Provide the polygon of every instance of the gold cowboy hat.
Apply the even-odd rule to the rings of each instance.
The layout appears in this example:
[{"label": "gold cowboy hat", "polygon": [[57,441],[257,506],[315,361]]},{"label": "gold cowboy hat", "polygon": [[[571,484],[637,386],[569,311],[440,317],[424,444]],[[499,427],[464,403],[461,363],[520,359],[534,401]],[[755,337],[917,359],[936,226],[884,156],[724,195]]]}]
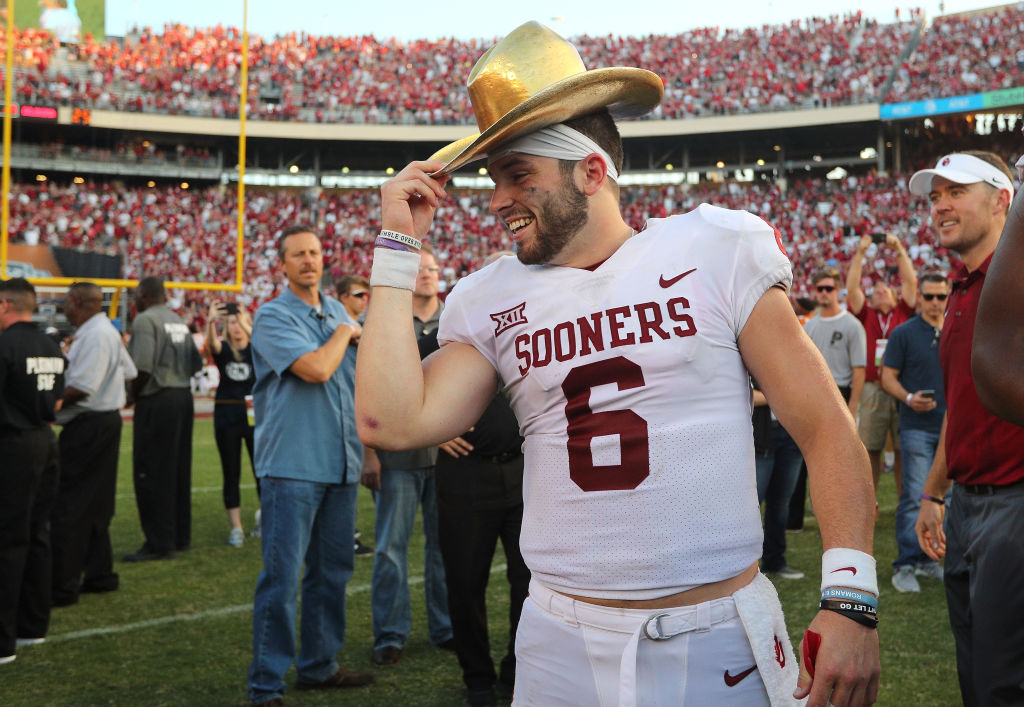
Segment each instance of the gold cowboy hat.
[{"label": "gold cowboy hat", "polygon": [[587,70],[576,48],[549,28],[532,21],[520,26],[482,55],[471,72],[467,85],[480,132],[455,141],[435,153],[430,159],[447,163],[435,175],[451,172],[467,163],[486,156],[488,150],[517,136],[596,111],[606,106],[613,118],[620,119],[644,115],[659,104],[664,92],[663,82],[655,73],[640,68],[618,67]]}]

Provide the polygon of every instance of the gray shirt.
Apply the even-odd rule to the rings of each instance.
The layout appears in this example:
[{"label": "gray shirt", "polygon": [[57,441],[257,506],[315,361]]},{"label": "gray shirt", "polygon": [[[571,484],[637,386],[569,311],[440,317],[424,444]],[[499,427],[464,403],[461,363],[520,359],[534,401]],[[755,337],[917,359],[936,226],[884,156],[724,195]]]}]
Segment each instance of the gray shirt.
[{"label": "gray shirt", "polygon": [[866,331],[860,321],[845,309],[841,314],[831,317],[822,317],[820,312],[804,324],[805,330],[822,354],[838,386],[843,387],[849,386],[852,381],[854,367],[866,367]]},{"label": "gray shirt", "polygon": [[105,412],[119,410],[126,402],[125,381],[137,377],[136,367],[122,343],[120,335],[105,314],[99,312],[78,327],[67,355],[68,363],[65,373],[65,385],[86,393],[86,397],[57,412],[57,423],[64,425],[83,412]]},{"label": "gray shirt", "polygon": [[136,317],[133,323],[129,349],[139,371],[149,373],[150,377],[140,393],[140,397],[152,395],[166,388],[180,388],[189,389],[191,376],[202,368],[203,362],[186,324],[163,304],[151,306]]},{"label": "gray shirt", "polygon": [[[432,467],[436,464],[438,450],[435,446],[427,448],[397,452],[381,451],[377,452],[382,469],[402,470]],[[436,332],[441,314],[444,308],[444,303],[439,300],[437,309],[431,317],[425,322],[414,316],[413,321],[416,338]]]}]

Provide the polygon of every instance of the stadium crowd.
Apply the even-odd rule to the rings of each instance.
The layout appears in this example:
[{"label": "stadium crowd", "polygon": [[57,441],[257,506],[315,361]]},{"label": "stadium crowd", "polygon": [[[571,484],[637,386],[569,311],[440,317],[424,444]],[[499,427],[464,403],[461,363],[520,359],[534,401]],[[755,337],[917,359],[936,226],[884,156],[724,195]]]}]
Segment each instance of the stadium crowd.
[{"label": "stadium crowd", "polygon": [[[926,30],[912,53],[925,19],[922,11],[912,11],[909,19],[883,24],[854,13],[744,29],[700,28],[672,35],[578,37],[575,41],[588,68],[639,64],[659,74],[667,85],[664,103],[648,117],[670,119],[821,107],[881,101],[894,102],[1007,88],[1020,85],[1024,68],[1024,49],[1012,49],[1024,23],[1024,12],[1016,5],[986,13],[941,16]],[[364,36],[318,36],[290,33],[267,40],[251,34],[249,50],[249,117],[264,120],[365,123],[454,124],[469,122],[471,111],[465,91],[451,91],[489,40],[446,39],[405,41]],[[158,31],[143,28],[122,39],[98,40],[89,36],[61,51],[46,33],[31,28],[17,32],[17,101],[123,111],[237,118],[241,31],[232,27],[194,28],[173,23]]]},{"label": "stadium crowd", "polygon": [[[156,274],[172,281],[228,282],[234,280],[235,249],[223,245],[234,241],[237,220],[235,191],[221,187],[198,189],[129,187],[90,182],[63,186],[48,182],[16,185],[11,203],[11,232],[14,242],[92,249],[124,256],[126,277],[138,277],[143,260],[146,274]],[[625,188],[623,202],[626,221],[640,230],[648,219],[690,210],[702,202],[752,210],[780,229],[794,256],[796,295],[807,294],[807,273],[826,264],[844,266],[859,235],[879,230],[893,231],[908,243],[916,267],[948,271],[949,262],[920,216],[920,205],[905,188],[905,175],[867,175],[835,181],[818,179],[794,180],[787,188],[763,182]],[[281,285],[274,275],[275,243],[281,224],[307,218],[322,230],[328,275],[368,274],[379,206],[377,190],[324,191],[310,194],[294,191],[249,189],[246,219],[245,301],[258,304],[276,295]],[[433,244],[444,267],[440,277],[445,289],[460,277],[478,268],[488,253],[511,246],[506,235],[487,208],[490,192],[460,190],[441,207]],[[869,264],[867,276],[880,269],[895,274],[895,263],[882,258]]]}]

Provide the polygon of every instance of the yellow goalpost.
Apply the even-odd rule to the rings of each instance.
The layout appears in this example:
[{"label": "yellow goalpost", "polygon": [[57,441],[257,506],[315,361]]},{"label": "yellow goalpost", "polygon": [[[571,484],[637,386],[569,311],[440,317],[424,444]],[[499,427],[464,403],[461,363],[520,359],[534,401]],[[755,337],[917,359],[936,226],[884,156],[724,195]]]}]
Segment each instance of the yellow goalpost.
[{"label": "yellow goalpost", "polygon": [[[235,283],[166,282],[165,287],[173,289],[240,292],[242,288],[244,242],[245,194],[244,185],[245,163],[248,51],[247,14],[248,0],[244,0],[243,9],[240,108],[239,113],[239,155],[238,164],[239,174],[237,194],[238,209]],[[12,101],[14,40],[14,9],[13,0],[6,0],[7,20],[6,26],[3,134],[3,158],[0,200],[0,279],[7,278],[9,225],[9,214],[11,134],[11,126],[14,107]],[[102,287],[115,288],[113,303],[117,301],[121,288],[133,288],[139,283],[137,279],[53,277],[29,277],[29,281],[35,285],[52,287],[57,286],[69,286],[73,283],[87,281]]]}]

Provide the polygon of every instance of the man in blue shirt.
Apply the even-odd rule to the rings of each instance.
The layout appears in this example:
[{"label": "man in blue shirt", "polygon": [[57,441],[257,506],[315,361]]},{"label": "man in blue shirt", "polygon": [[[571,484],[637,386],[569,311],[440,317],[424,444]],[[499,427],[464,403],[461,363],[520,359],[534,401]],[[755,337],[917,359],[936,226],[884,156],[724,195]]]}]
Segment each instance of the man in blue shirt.
[{"label": "man in blue shirt", "polygon": [[288,288],[257,311],[253,331],[256,475],[261,479],[263,569],[256,588],[253,617],[253,659],[249,674],[249,696],[253,705],[284,705],[284,676],[295,659],[295,623],[297,587],[304,562],[306,567],[302,585],[301,649],[297,661],[297,689],[356,687],[373,683],[373,674],[348,671],[337,664],[335,655],[343,646],[345,623],[345,587],[353,571],[354,560],[352,538],[363,450],[355,429],[353,387],[339,364],[362,331],[337,300],[324,296],[318,289],[324,267],[320,241],[308,225],[287,228],[278,241],[278,252]]},{"label": "man in blue shirt", "polygon": [[899,433],[903,467],[903,481],[896,516],[896,535],[898,554],[893,566],[893,585],[899,592],[920,592],[920,587],[915,575],[942,579],[943,569],[922,551],[915,532],[915,523],[921,503],[921,495],[939,442],[945,408],[938,342],[943,323],[949,284],[943,275],[928,273],[920,279],[921,313],[894,329],[885,351],[881,381],[883,389],[899,401]]}]

